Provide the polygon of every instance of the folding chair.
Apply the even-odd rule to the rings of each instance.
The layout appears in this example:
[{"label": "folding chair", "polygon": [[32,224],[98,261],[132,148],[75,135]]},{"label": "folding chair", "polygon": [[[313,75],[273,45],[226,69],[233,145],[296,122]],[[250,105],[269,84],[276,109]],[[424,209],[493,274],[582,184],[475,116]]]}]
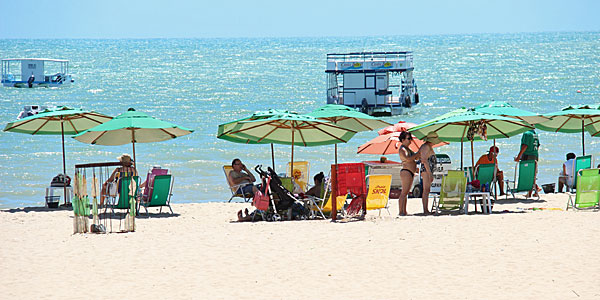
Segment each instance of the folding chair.
[{"label": "folding chair", "polygon": [[146,179],[146,186],[141,192],[141,201],[148,201],[152,194],[154,178],[158,175],[167,175],[168,173],[168,169],[164,169],[159,167],[153,167],[148,173]]},{"label": "folding chair", "polygon": [[465,198],[467,179],[464,171],[458,170],[448,170],[447,175],[442,178],[441,190],[439,196],[434,193],[434,199],[432,205],[432,212],[434,209],[436,213],[443,211],[449,212],[455,210],[460,212],[461,209],[464,210],[465,204]]},{"label": "folding chair", "polygon": [[229,173],[234,169],[231,165],[224,165],[223,168],[227,183],[232,194],[232,195],[228,201],[229,203],[235,197],[243,198],[245,202],[249,202],[252,199],[253,195],[249,193],[238,193],[239,188],[244,186],[244,184],[239,184],[237,185],[232,183],[229,177]]},{"label": "folding chair", "polygon": [[153,191],[148,201],[140,201],[140,203],[145,209],[147,215],[149,218],[148,207],[160,207],[159,213],[162,213],[162,207],[167,206],[173,215],[173,211],[170,205],[170,201],[172,194],[172,190],[173,184],[172,175],[159,175],[154,177],[152,189]]},{"label": "folding chair", "polygon": [[578,210],[589,209],[600,210],[600,169],[582,169],[577,174],[577,178],[578,176],[576,191],[575,195],[568,193],[569,197],[567,204],[567,209],[572,208]]},{"label": "folding chair", "polygon": [[[122,210],[126,210],[126,213],[124,215],[130,214],[134,218],[136,214],[136,206],[137,200],[139,196],[139,187],[140,183],[139,180],[139,176],[127,176],[119,179],[119,184],[118,191],[119,189],[118,201],[114,202],[109,205],[111,208],[111,221],[113,216],[115,213],[115,209]],[[112,220],[111,222],[111,233],[112,231]],[[119,218],[120,224],[122,218]],[[126,226],[127,228],[127,221]]]},{"label": "folding chair", "polygon": [[[588,155],[584,156],[576,157],[575,161],[573,165],[573,171],[572,173],[574,177],[573,176],[572,186],[567,186],[571,191],[575,188],[577,187],[577,176],[576,176],[580,170],[585,169],[591,169],[592,167],[592,155]],[[568,179],[567,182],[569,182]]]},{"label": "folding chair", "polygon": [[291,163],[287,164],[286,176],[295,179],[295,181],[300,187],[303,191],[307,191],[307,187],[310,179],[310,166],[309,162],[305,161],[297,161],[299,162],[294,161],[294,171],[292,175],[291,168]]},{"label": "folding chair", "polygon": [[[515,176],[513,181],[509,180],[505,180],[507,187],[508,191],[505,199],[509,198],[508,197],[508,192],[510,192],[514,199],[516,193],[525,192],[529,192],[536,193],[535,189],[536,167],[536,161],[534,160],[519,161],[515,166]],[[540,199],[539,195],[538,193],[537,200]],[[511,189],[511,182],[513,187]]]},{"label": "folding chair", "polygon": [[497,165],[493,163],[488,164],[481,164],[477,167],[476,174],[476,179],[479,180],[481,186],[488,184],[490,188],[490,194],[493,194],[494,198],[494,201],[497,201],[497,195],[495,186],[497,181],[496,177],[497,169]]},{"label": "folding chair", "polygon": [[388,205],[391,186],[392,175],[386,174],[380,174],[376,175],[367,175],[368,188],[368,192],[366,200],[366,206],[367,210],[379,210],[379,216],[381,216],[381,210],[385,208],[390,216],[391,216]]}]

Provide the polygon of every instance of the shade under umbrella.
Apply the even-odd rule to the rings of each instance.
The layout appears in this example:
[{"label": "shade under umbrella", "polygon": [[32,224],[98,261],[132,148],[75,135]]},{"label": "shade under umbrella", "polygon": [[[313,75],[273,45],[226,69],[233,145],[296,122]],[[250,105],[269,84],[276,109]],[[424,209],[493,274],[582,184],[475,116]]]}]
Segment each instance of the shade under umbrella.
[{"label": "shade under umbrella", "polygon": [[94,127],[72,137],[84,143],[102,145],[122,145],[132,143],[134,159],[137,163],[135,156],[135,143],[143,143],[158,142],[172,139],[192,133],[192,129],[185,128],[171,123],[154,118],[145,113],[136,111],[130,107],[127,112],[119,115],[110,121],[98,126]]},{"label": "shade under umbrella", "polygon": [[3,131],[21,133],[35,135],[62,135],[63,173],[66,174],[65,150],[64,143],[64,135],[72,135],[80,133],[88,129],[111,120],[112,117],[92,111],[87,111],[79,109],[74,109],[63,106],[50,110],[46,110],[40,113],[18,120],[8,123]]},{"label": "shade under umbrella", "polygon": [[585,155],[584,131],[587,130],[595,137],[598,133],[598,129],[600,129],[598,122],[600,122],[600,111],[597,105],[577,105],[566,107],[559,111],[545,114],[543,115],[552,119],[535,125],[535,127],[545,131],[571,133],[581,133],[583,155]]},{"label": "shade under umbrella", "polygon": [[[506,117],[478,112],[472,109],[466,109],[462,108],[446,114],[444,118],[439,117],[409,129],[409,131],[419,138],[424,138],[429,132],[435,132],[442,141],[449,142],[458,142],[471,141],[472,164],[474,165],[473,146],[472,142],[481,140],[507,138],[520,134],[533,128],[533,126],[524,121],[513,118]],[[462,167],[462,155],[461,157],[461,169]]]}]

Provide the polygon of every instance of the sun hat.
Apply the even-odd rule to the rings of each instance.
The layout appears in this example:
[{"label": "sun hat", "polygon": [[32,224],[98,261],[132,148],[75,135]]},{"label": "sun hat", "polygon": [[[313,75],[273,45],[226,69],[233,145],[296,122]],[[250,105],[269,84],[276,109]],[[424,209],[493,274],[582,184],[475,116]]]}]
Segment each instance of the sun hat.
[{"label": "sun hat", "polygon": [[430,142],[433,144],[438,144],[443,142],[443,141],[439,139],[438,134],[432,131],[433,132],[429,132],[426,137],[425,137],[421,140],[425,142]]},{"label": "sun hat", "polygon": [[116,158],[121,162],[133,162],[133,160],[129,154],[123,154],[120,156]]}]

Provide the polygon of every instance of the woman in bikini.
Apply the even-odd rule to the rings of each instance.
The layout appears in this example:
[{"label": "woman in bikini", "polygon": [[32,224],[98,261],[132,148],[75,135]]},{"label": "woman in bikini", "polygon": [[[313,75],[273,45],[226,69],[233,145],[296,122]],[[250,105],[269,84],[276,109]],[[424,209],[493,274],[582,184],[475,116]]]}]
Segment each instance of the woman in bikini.
[{"label": "woman in bikini", "polygon": [[399,155],[402,162],[402,168],[400,172],[400,176],[402,185],[402,188],[399,200],[399,216],[407,216],[407,211],[406,207],[407,205],[407,197],[413,182],[414,175],[417,169],[416,164],[416,160],[419,156],[419,154],[412,151],[409,147],[412,140],[412,135],[408,132],[404,131],[400,134],[399,138],[401,145],[399,149]]},{"label": "woman in bikini", "polygon": [[442,142],[438,137],[437,133],[433,132],[429,132],[426,137],[422,139],[425,143],[421,146],[418,152],[420,154],[421,164],[421,174],[423,185],[422,199],[423,209],[424,214],[430,214],[428,207],[428,199],[433,178],[433,172],[436,168],[437,160],[435,154],[433,150],[433,145],[437,144]]}]

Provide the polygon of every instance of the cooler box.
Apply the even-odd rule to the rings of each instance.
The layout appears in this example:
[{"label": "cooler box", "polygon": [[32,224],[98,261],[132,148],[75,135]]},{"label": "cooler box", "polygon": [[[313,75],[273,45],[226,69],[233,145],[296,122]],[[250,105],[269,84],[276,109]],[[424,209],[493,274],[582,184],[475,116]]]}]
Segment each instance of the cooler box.
[{"label": "cooler box", "polygon": [[402,168],[402,164],[398,162],[387,160],[384,164],[379,161],[362,161],[365,166],[365,175],[375,175],[388,174],[392,175],[392,179],[391,186],[392,189],[401,189],[402,185],[400,176],[400,172]]}]

